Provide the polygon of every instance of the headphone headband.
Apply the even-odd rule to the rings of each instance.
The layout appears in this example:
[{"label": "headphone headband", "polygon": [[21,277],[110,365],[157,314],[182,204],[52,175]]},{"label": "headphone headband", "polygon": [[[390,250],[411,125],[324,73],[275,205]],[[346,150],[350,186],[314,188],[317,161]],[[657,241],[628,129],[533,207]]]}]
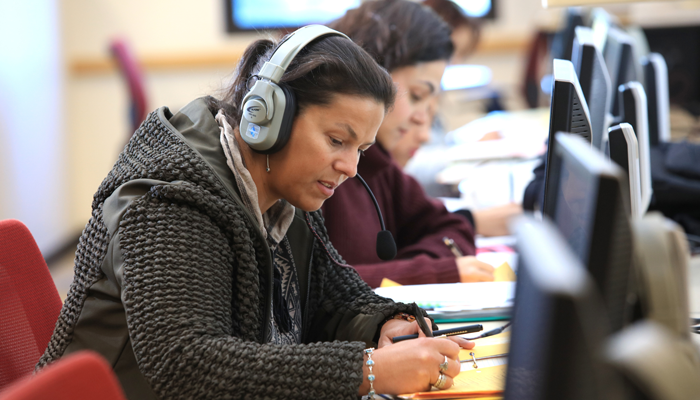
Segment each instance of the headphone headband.
[{"label": "headphone headband", "polygon": [[294,58],[304,47],[317,38],[332,35],[344,37],[350,40],[346,35],[322,25],[308,25],[290,34],[279,46],[257,74],[259,79],[245,96],[242,102],[242,116],[239,127],[242,138],[253,150],[269,154],[280,150],[287,142],[291,133],[293,118],[296,108],[296,101],[293,91],[279,81]]},{"label": "headphone headband", "polygon": [[322,25],[308,25],[297,30],[288,36],[286,40],[279,46],[273,54],[270,60],[265,63],[257,75],[262,78],[265,78],[277,84],[296,55],[307,45],[312,41],[320,37],[328,35],[337,35],[349,39],[346,35]]}]

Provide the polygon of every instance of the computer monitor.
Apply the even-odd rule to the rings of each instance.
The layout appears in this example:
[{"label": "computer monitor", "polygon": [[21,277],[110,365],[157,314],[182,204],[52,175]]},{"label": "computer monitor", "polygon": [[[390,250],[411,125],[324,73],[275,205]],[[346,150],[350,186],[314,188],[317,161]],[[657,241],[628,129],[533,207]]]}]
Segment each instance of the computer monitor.
[{"label": "computer monitor", "polygon": [[620,106],[620,122],[625,122],[631,125],[637,137],[637,141],[639,146],[639,152],[641,183],[641,206],[640,213],[645,213],[649,206],[653,192],[652,187],[650,153],[650,144],[648,131],[647,100],[643,86],[638,82],[629,82],[618,87],[618,94]]},{"label": "computer monitor", "polygon": [[[608,31],[608,35],[603,53],[613,87],[616,88],[628,82],[637,80],[636,71],[634,64],[633,39],[621,29],[612,26]],[[620,113],[619,106],[619,101],[617,96],[613,96],[611,107],[611,114],[615,117],[619,117]]]},{"label": "computer monitor", "polygon": [[518,268],[504,399],[511,400],[597,399],[602,400],[619,399],[620,384],[602,359],[603,343],[610,332],[604,307],[599,294],[589,274],[565,241],[548,220],[539,221],[524,216],[512,225],[516,237],[519,256]]},{"label": "computer monitor", "polygon": [[558,132],[569,132],[580,136],[591,143],[591,126],[589,110],[572,63],[566,60],[553,59],[553,85],[551,98],[548,146],[545,162],[545,173],[544,204],[555,201],[551,197],[556,194],[549,191],[550,181],[548,174],[549,168],[547,167],[551,161],[551,156],[555,150],[554,136]]},{"label": "computer monitor", "polygon": [[659,143],[670,141],[669,92],[669,78],[667,66],[664,57],[658,53],[651,53],[647,56],[641,58],[641,63],[644,69],[644,88],[647,96],[648,114],[649,139],[651,147],[656,147]]},{"label": "computer monitor", "polygon": [[639,152],[639,147],[636,135],[631,125],[627,123],[621,123],[609,128],[609,140],[608,147],[610,159],[623,169],[628,176],[629,198],[629,204],[630,214],[632,218],[642,217],[643,213],[642,208],[640,163]]},{"label": "computer monitor", "polygon": [[626,325],[631,317],[627,301],[630,290],[630,274],[632,254],[632,241],[629,222],[627,178],[621,168],[606,158],[601,151],[593,149],[582,139],[570,134],[558,133],[555,138],[555,149],[548,172],[551,177],[551,189],[554,201],[545,203],[545,215],[552,219],[578,259],[588,270],[604,297],[612,329],[617,330]]},{"label": "computer monitor", "polygon": [[575,36],[572,51],[572,62],[575,68],[583,94],[589,108],[591,124],[591,140],[593,148],[602,149],[607,135],[607,131],[611,118],[609,111],[613,92],[609,74],[600,48],[596,46],[592,28],[578,26],[575,30]]},{"label": "computer monitor", "polygon": [[580,26],[584,26],[584,22],[581,8],[570,7],[572,8],[566,8],[563,27],[556,33],[553,39],[551,49],[551,57],[557,59],[572,60],[572,45],[574,40],[576,27]]},{"label": "computer monitor", "polygon": [[639,152],[639,147],[636,135],[631,125],[627,123],[622,123],[609,128],[609,140],[608,145],[610,159],[622,168],[628,176],[628,186],[630,191],[629,200],[630,215],[634,218],[638,218],[642,216],[641,178]]}]

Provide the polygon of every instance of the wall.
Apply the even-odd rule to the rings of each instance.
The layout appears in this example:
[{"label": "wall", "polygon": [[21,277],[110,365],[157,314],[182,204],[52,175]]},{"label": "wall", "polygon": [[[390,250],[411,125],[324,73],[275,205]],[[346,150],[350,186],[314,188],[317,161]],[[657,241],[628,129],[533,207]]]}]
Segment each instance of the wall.
[{"label": "wall", "polygon": [[68,199],[67,182],[65,170],[65,137],[63,133],[64,92],[62,60],[57,3],[51,0],[4,1],[0,2],[0,220],[10,218],[18,219],[28,225],[41,249],[48,249],[58,246],[69,229],[70,223],[65,211]]},{"label": "wall", "polygon": [[[183,0],[166,1],[108,0],[66,0],[62,6],[63,48],[70,65],[77,60],[109,58],[108,49],[110,40],[119,37],[128,41],[139,58],[179,55],[184,57],[215,53],[236,53],[258,35],[252,34],[229,35],[225,33],[222,1],[210,0],[205,1]],[[66,128],[70,154],[68,167],[71,186],[70,217],[76,227],[84,225],[90,215],[91,197],[112,166],[130,134],[128,95],[124,81],[113,69],[101,72],[81,74],[70,72],[66,78]],[[207,67],[146,70],[145,79],[149,111],[164,105],[176,111],[194,98],[211,93],[221,87],[234,67],[233,61],[230,65],[216,65]]]}]

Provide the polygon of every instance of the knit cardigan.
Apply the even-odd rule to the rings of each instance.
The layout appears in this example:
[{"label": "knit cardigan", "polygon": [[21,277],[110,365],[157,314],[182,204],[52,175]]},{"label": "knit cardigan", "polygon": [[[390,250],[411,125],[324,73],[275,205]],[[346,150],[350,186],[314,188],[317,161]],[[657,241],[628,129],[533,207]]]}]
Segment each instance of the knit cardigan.
[{"label": "knit cardigan", "polygon": [[[304,229],[311,239],[305,250],[310,256],[302,330],[302,345],[275,345],[262,342],[270,319],[272,258],[258,225],[241,203],[231,181],[216,165],[226,165],[222,150],[213,145],[220,135],[212,113],[202,99],[195,100],[174,116],[166,106],[151,113],[132,138],[94,196],[92,215],[81,237],[75,260],[75,276],[48,347],[36,367],[41,368],[67,353],[87,299],[94,297],[93,289],[108,281],[121,290],[115,301],[123,304],[129,344],[123,351],[132,351],[138,370],[154,393],[148,396],[129,392],[132,378],[117,374],[129,398],[197,399],[258,398],[356,398],[362,379],[363,349],[376,340],[378,327],[388,315],[409,311],[412,307],[375,295],[352,268],[347,266],[329,241],[320,212],[302,213],[299,209],[289,235]],[[108,225],[115,215],[103,215],[106,200],[126,184],[148,179],[151,183],[142,195],[132,196],[111,232]],[[115,259],[115,250],[122,265],[118,271],[103,271],[105,259]]]}]

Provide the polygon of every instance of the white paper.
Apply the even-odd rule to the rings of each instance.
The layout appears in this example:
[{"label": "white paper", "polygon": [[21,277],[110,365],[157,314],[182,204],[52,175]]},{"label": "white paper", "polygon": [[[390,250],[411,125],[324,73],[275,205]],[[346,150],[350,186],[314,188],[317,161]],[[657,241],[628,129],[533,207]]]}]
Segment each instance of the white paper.
[{"label": "white paper", "polygon": [[433,308],[437,311],[444,311],[475,310],[510,307],[512,306],[515,292],[515,282],[479,282],[477,283],[465,283],[410,285],[380,288],[374,289],[378,295],[389,298],[397,302],[410,303],[414,302],[424,308]]}]

